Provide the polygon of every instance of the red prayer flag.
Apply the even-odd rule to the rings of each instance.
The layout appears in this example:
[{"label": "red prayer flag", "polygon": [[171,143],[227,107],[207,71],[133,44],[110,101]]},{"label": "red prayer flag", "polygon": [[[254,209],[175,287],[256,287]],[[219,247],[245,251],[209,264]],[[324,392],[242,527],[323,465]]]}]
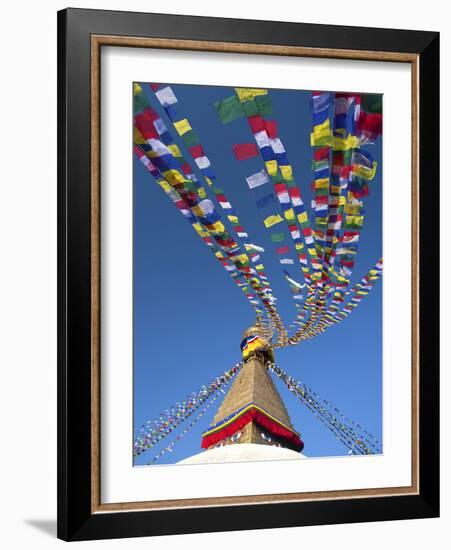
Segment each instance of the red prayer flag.
[{"label": "red prayer flag", "polygon": [[158,139],[158,134],[154,126],[150,113],[147,110],[142,113],[135,115],[135,124],[142,136],[146,139]]},{"label": "red prayer flag", "polygon": [[191,167],[188,163],[184,163],[181,167],[181,171],[186,175],[190,174],[192,171]]},{"label": "red prayer flag", "polygon": [[256,144],[234,144],[233,147],[233,151],[237,160],[245,160],[249,158],[254,157],[258,155],[258,150]]},{"label": "red prayer flag", "polygon": [[287,186],[283,183],[277,183],[279,184],[275,184],[274,187],[276,194],[278,195],[287,191]]},{"label": "red prayer flag", "polygon": [[188,148],[191,154],[194,159],[201,157],[203,157],[205,154],[203,148],[201,144],[199,144]]},{"label": "red prayer flag", "polygon": [[273,139],[277,137],[278,133],[277,122],[272,120],[266,120],[265,123],[265,128],[269,138]]},{"label": "red prayer flag", "polygon": [[265,130],[265,122],[261,116],[257,115],[256,116],[252,116],[248,117],[248,121],[251,127],[253,134],[255,134],[261,131]]},{"label": "red prayer flag", "polygon": [[323,147],[314,150],[314,160],[317,161],[325,160],[329,158],[329,147]]},{"label": "red prayer flag", "polygon": [[284,246],[276,249],[276,253],[279,254],[288,254],[289,252],[289,248],[288,246]]},{"label": "red prayer flag", "polygon": [[382,114],[378,113],[369,113],[362,111],[357,122],[357,129],[361,131],[366,131],[378,135],[382,135]]}]

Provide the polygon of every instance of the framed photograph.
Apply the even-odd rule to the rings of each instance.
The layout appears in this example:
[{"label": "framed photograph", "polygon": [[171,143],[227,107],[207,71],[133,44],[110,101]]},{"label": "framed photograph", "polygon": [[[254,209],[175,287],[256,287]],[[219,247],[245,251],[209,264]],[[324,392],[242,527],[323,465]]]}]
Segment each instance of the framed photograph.
[{"label": "framed photograph", "polygon": [[438,227],[439,199],[439,34],[427,32],[90,10],[68,9],[58,13],[59,225],[58,537],[78,540],[431,517],[439,515]]}]

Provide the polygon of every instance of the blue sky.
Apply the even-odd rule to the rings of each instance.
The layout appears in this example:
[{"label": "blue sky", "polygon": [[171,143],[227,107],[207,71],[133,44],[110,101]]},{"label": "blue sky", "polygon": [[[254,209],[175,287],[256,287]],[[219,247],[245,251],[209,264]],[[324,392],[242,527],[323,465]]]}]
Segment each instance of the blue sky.
[{"label": "blue sky", "polygon": [[[254,322],[254,312],[241,291],[139,161],[134,158],[134,429],[213,379],[239,361],[241,333]],[[276,352],[276,362],[287,372],[339,407],[345,415],[360,423],[381,441],[382,434],[382,280],[344,322],[330,328],[322,336]],[[190,120],[217,174],[217,186],[223,188],[253,242],[267,249],[262,257],[282,317],[288,325],[296,313],[290,291],[262,220],[274,211],[258,210],[255,204],[255,192],[260,196],[270,191],[269,184],[251,192],[244,178],[264,168],[260,157],[238,162],[232,152],[233,143],[253,143],[253,137],[244,117],[223,126],[216,114],[214,103],[231,95],[234,89],[223,87],[183,85],[170,85],[178,99],[178,111]],[[311,127],[310,92],[285,90],[270,90],[274,119],[278,121],[279,133],[293,167],[295,177],[307,207],[313,197],[310,189],[312,152],[309,142]],[[352,281],[359,280],[382,255],[382,146],[380,138],[376,144],[367,147],[379,164],[376,177],[370,184],[370,196],[365,199],[366,216]],[[347,450],[295,397],[276,381],[296,429],[301,433],[307,456],[330,456],[347,455]],[[222,397],[207,412],[188,434],[174,446],[174,452],[163,455],[156,464],[173,463],[200,451],[201,434],[210,424]],[[183,425],[134,461],[138,465],[146,464],[183,429]],[[143,85],[144,92],[170,129],[170,122],[148,87]],[[303,282],[298,266],[288,266],[291,275]],[[176,140],[183,154],[186,150],[177,135]]]}]

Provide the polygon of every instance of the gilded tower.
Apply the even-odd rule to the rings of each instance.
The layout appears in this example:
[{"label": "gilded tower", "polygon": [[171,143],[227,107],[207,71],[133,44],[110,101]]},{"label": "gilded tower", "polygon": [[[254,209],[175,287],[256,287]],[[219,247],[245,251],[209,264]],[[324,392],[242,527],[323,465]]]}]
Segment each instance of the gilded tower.
[{"label": "gilded tower", "polygon": [[212,424],[203,434],[202,445],[203,449],[209,449],[237,444],[252,444],[267,445],[285,448],[301,452],[304,446],[299,434],[293,428],[290,417],[267,368],[267,363],[274,361],[273,355],[267,332],[262,327],[252,326],[244,332],[242,339],[241,346],[244,364],[217,411]]}]

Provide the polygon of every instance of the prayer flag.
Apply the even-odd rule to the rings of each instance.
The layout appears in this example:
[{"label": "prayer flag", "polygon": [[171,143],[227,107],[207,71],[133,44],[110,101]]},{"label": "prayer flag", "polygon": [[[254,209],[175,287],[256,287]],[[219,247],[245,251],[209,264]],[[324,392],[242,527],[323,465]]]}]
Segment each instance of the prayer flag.
[{"label": "prayer flag", "polygon": [[286,165],[288,166],[280,166],[280,170],[283,178],[288,181],[291,180],[292,180],[292,169],[291,165]]},{"label": "prayer flag", "polygon": [[264,221],[264,224],[266,228],[269,228],[283,221],[283,218],[278,214],[276,215],[271,215],[267,217]]},{"label": "prayer flag", "polygon": [[220,119],[223,124],[230,122],[244,115],[245,113],[243,106],[240,102],[236,95],[234,95],[224,100],[216,102],[215,105],[218,115]]},{"label": "prayer flag", "polygon": [[177,103],[177,99],[172,90],[169,86],[168,86],[156,92],[156,95],[160,103],[163,107]]},{"label": "prayer flag", "polygon": [[262,185],[266,184],[269,180],[268,174],[267,174],[265,170],[261,170],[261,171],[250,176],[246,178],[246,180],[250,189],[253,189]]},{"label": "prayer flag", "polygon": [[278,134],[278,131],[277,122],[272,120],[267,120],[263,123],[265,123],[265,128],[268,135],[271,139],[277,138]]},{"label": "prayer flag", "polygon": [[268,95],[258,95],[260,96],[256,96],[254,100],[257,106],[259,114],[262,116],[270,116],[272,113],[271,101]]},{"label": "prayer flag", "polygon": [[176,130],[179,135],[182,136],[192,129],[187,119],[183,119],[181,120],[173,123]]},{"label": "prayer flag", "polygon": [[269,92],[265,89],[245,88],[235,88],[235,90],[238,96],[240,101],[242,102],[255,99],[255,97],[265,95]]},{"label": "prayer flag", "polygon": [[285,234],[282,232],[280,233],[272,233],[270,236],[272,242],[275,243],[283,242],[285,238]]},{"label": "prayer flag", "polygon": [[271,205],[275,202],[273,194],[271,193],[256,200],[256,204],[257,208],[261,209],[267,206]]},{"label": "prayer flag", "polygon": [[276,253],[279,254],[288,254],[289,252],[289,248],[288,246],[284,246],[276,249]]},{"label": "prayer flag", "polygon": [[244,160],[258,155],[258,151],[255,144],[250,143],[248,144],[237,144],[233,145],[233,151],[237,160]]}]

